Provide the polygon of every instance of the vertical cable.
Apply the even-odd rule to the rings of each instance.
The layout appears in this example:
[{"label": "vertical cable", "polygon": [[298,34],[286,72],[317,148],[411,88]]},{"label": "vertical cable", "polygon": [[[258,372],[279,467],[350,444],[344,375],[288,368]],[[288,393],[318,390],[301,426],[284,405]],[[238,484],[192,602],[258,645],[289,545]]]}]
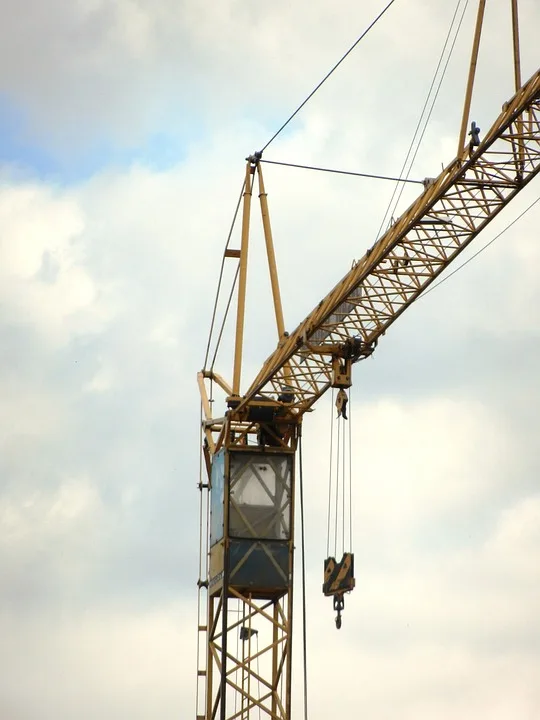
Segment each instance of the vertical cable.
[{"label": "vertical cable", "polygon": [[[379,237],[387,219],[390,223],[392,215],[396,209],[404,189],[402,180],[408,178],[429,122],[440,88],[445,76],[447,67],[455,45],[468,4],[468,0],[466,0],[442,73],[425,122],[424,119],[437,78],[440,69],[443,62],[445,53],[450,40],[462,0],[458,0],[452,19],[431,83],[430,87],[408,150],[399,175],[401,179],[395,187],[376,236]],[[418,140],[414,154],[407,170],[407,165],[423,122],[424,127]],[[394,198],[399,191],[398,196],[394,203]]]},{"label": "vertical cable", "polygon": [[[237,634],[236,653],[236,658],[239,658],[240,637],[240,633],[238,630]],[[235,706],[235,716],[238,711],[238,699],[239,693],[235,690],[235,698],[234,702]],[[235,671],[235,681],[237,685],[239,685],[238,672],[239,672],[238,665]],[[237,614],[239,617],[240,613],[240,609],[238,606]],[[243,675],[240,679],[243,685]],[[242,672],[243,674],[243,669]]]},{"label": "vertical cable", "polygon": [[[200,424],[199,422],[200,434],[199,483],[200,502],[199,503],[199,549],[198,580],[205,579],[201,577],[203,546],[203,491],[202,487],[203,469],[202,431],[202,426],[203,410],[201,401],[200,406]],[[199,697],[200,677],[198,672],[200,669],[200,639],[201,613],[201,595],[202,589],[200,583],[198,583],[197,614],[197,633],[196,656],[197,670],[196,693],[196,714],[199,714]]]},{"label": "vertical cable", "polygon": [[330,557],[330,537],[331,515],[332,491],[332,465],[333,443],[333,434],[334,420],[333,416],[334,398],[335,391],[332,387],[332,397],[330,409],[330,442],[329,465],[329,481],[328,504],[327,534],[327,549],[326,556]]},{"label": "vertical cable", "polygon": [[304,512],[303,475],[302,442],[301,425],[299,431],[299,485],[301,530],[302,576],[302,611],[303,633],[303,656],[304,688],[304,720],[307,720],[308,716],[307,685],[307,639],[306,610],[306,574],[305,551],[305,535]]},{"label": "vertical cable", "polygon": [[[242,720],[247,720],[249,709],[249,694],[246,690],[246,686],[248,683],[248,677],[250,670],[245,668],[246,660],[246,639],[242,638],[242,660],[244,665],[241,672],[242,681],[241,683],[242,695],[241,700]],[[246,603],[242,601],[238,600],[238,604],[242,606],[242,627],[246,629]],[[249,614],[251,614],[251,607],[249,610]],[[249,638],[249,628],[248,630],[248,640]],[[249,649],[248,651],[248,659],[249,657]]]},{"label": "vertical cable", "polygon": [[349,482],[349,535],[350,533],[349,542],[350,553],[353,553],[353,529],[352,525],[353,519],[352,507],[353,503],[352,498],[352,394],[351,396],[352,386],[349,390],[349,401],[348,405],[349,409]]},{"label": "vertical cable", "polygon": [[335,517],[334,540],[334,556],[337,556],[338,526],[339,498],[339,463],[340,457],[339,453],[340,447],[340,433],[341,425],[338,417],[337,424],[337,436],[336,459],[336,486],[335,509]]},{"label": "vertical cable", "polygon": [[[224,252],[222,259],[218,282],[211,323],[205,356],[203,367],[206,368],[209,355],[218,306],[220,293],[224,270],[226,257]],[[240,206],[245,186],[245,179],[244,179],[236,207],[233,217],[225,246],[225,251],[228,248],[232,235]]]},{"label": "vertical cable", "polygon": [[[345,522],[346,514],[345,510],[346,504],[346,464],[345,460],[346,456],[346,442],[345,425],[343,428],[342,451],[342,552],[345,553]],[[343,420],[344,424],[347,421]]]},{"label": "vertical cable", "polygon": [[[257,674],[260,678],[260,665],[259,661],[260,659],[259,652],[258,633],[255,636],[256,641],[257,663]],[[258,683],[258,700],[261,701],[261,684],[259,678]],[[258,710],[259,720],[261,720],[261,707],[259,704]]]}]

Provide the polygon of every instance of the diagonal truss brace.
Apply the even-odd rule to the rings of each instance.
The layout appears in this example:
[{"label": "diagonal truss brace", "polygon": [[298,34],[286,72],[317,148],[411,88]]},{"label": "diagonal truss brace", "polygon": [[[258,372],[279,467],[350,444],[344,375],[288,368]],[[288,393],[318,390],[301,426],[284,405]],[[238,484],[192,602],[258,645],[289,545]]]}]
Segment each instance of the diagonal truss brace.
[{"label": "diagonal truss brace", "polygon": [[[225,628],[223,628],[223,604],[219,602],[209,635],[209,655],[217,677],[224,671],[224,683],[209,688],[209,717],[213,720],[224,717],[228,720],[243,720],[255,714],[263,720],[290,720],[290,689],[283,691],[289,684],[284,680],[287,673],[287,662],[290,656],[291,628],[288,618],[290,610],[285,609],[290,600],[286,595],[278,600],[256,601],[232,588],[229,588],[229,600],[240,603],[236,612],[228,616]],[[241,627],[248,628],[248,640],[242,644],[242,649],[234,651],[234,643],[229,642],[226,650],[223,639],[228,635],[230,641]],[[261,635],[261,642],[252,642],[251,627],[256,627]],[[221,662],[226,656],[226,670]]]},{"label": "diagonal truss brace", "polygon": [[331,358],[323,353],[326,344],[342,343],[356,336],[372,348],[388,328],[451,263],[458,255],[540,170],[540,70],[504,106],[502,112],[478,147],[471,147],[467,161],[456,158],[435,180],[426,181],[425,191],[334,288],[266,361],[242,401],[239,410],[256,396],[275,400],[286,385],[294,391],[294,400],[289,406],[292,411],[300,414],[309,409],[331,384],[332,372]]}]

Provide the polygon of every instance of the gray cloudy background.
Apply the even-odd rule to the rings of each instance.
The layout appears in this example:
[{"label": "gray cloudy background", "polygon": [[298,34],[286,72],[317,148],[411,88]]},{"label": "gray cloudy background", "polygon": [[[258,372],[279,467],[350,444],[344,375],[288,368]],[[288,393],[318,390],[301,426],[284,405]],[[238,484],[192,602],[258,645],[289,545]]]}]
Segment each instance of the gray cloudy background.
[{"label": "gray cloudy background", "polygon": [[[243,176],[245,155],[260,147],[380,10],[380,2],[277,1],[272,4],[157,0],[27,0],[17,3],[0,1],[0,393],[0,719],[5,720],[175,720],[194,717],[198,514],[198,394],[194,377],[203,360],[221,252]],[[537,206],[477,259],[405,314],[380,344],[373,359],[357,367],[353,392],[355,563],[358,587],[347,601],[343,630],[335,632],[331,604],[320,593],[325,540],[329,406],[325,399],[305,423],[310,719],[320,720],[345,714],[376,720],[536,720],[540,715],[540,505],[539,475],[540,255]],[[454,3],[397,0],[391,11],[267,152],[267,158],[395,175],[401,168],[454,8]],[[393,188],[385,183],[265,167],[288,329],[292,329],[373,242]],[[416,179],[435,175],[455,154],[475,8],[471,2],[434,113],[412,173]],[[485,131],[512,93],[510,2],[495,0],[488,5],[472,116]],[[248,382],[275,342],[258,222],[254,224],[244,381]],[[540,8],[535,0],[520,1],[524,80],[537,69]],[[490,240],[539,195],[537,180],[480,237],[471,252]],[[218,370],[230,377],[230,360],[224,351]],[[419,191],[404,192],[401,212]],[[300,689],[294,703],[300,717]]]}]

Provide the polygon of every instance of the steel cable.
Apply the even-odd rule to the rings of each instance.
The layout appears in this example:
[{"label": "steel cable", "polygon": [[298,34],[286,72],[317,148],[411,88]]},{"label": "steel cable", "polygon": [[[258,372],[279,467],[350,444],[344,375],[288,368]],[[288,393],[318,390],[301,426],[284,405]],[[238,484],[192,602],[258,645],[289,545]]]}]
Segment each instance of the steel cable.
[{"label": "steel cable", "polygon": [[301,530],[301,542],[302,564],[301,570],[302,576],[302,603],[303,625],[303,657],[304,691],[304,716],[305,720],[308,718],[307,667],[307,630],[306,619],[307,615],[306,606],[306,573],[305,550],[305,534],[304,511],[303,473],[302,441],[301,428],[300,426],[299,445],[299,478]]},{"label": "steel cable", "polygon": [[404,179],[400,177],[396,177],[350,171],[299,164],[261,159],[259,162],[275,165],[330,173],[337,174],[374,179],[378,179],[399,182],[403,182],[423,185],[423,180],[418,180]]},{"label": "steel cable", "polygon": [[266,149],[277,137],[307,103],[326,81],[363,39],[382,17],[393,4],[396,0],[391,0],[386,6],[364,31],[347,51],[297,108],[282,125],[264,146],[260,152],[263,153]]},{"label": "steel cable", "polygon": [[[445,54],[462,0],[458,0],[446,38],[433,76],[429,90],[401,170],[399,174],[400,178],[393,192],[387,208],[376,236],[378,238],[383,228],[387,218],[391,218],[403,193],[404,186],[402,183],[409,182],[408,177],[422,141],[434,108],[443,81],[445,76],[449,61],[452,55],[468,4],[469,0],[465,0],[465,3],[447,59],[441,76],[419,139],[414,153],[405,177],[402,177],[405,171],[426,111]],[[395,201],[394,200],[399,188],[399,193]]]},{"label": "steel cable", "polygon": [[[211,323],[207,345],[203,367],[206,369],[211,343],[216,316],[224,270],[226,256],[224,251],[222,259],[213,311]],[[244,179],[229,231],[225,247],[225,250],[227,250],[233,232],[245,187],[245,179]],[[218,343],[213,362],[214,362],[217,352],[217,347],[219,347],[219,340]],[[230,299],[226,310],[228,311],[230,304]],[[236,277],[234,281],[236,283]]]},{"label": "steel cable", "polygon": [[434,285],[426,290],[420,297],[419,299],[423,299],[431,292],[437,288],[461,270],[484,251],[531,210],[534,205],[540,201],[540,197],[535,200],[510,223],[494,237],[458,267]]}]

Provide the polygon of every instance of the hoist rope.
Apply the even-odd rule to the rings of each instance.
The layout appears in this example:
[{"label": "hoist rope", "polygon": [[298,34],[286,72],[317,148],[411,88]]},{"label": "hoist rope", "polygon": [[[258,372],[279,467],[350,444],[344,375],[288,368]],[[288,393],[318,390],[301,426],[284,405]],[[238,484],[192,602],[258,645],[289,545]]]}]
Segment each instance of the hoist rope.
[{"label": "hoist rope", "polygon": [[[258,691],[259,699],[261,698],[261,694],[260,665],[259,639],[258,634],[255,635],[256,645],[257,672]],[[258,714],[259,720],[261,720],[261,706],[259,703],[258,710]]]},{"label": "hoist rope", "polygon": [[[342,416],[334,417],[335,407],[335,389],[332,389],[332,401],[330,407],[330,439],[327,517],[327,530],[326,557],[338,557],[339,551],[351,553],[353,549],[352,520],[352,450],[351,397],[349,388],[348,395],[348,419]],[[347,549],[346,539],[349,545]],[[337,543],[340,539],[342,544]]]},{"label": "hoist rope", "polygon": [[493,238],[459,266],[433,286],[429,288],[421,295],[419,299],[423,299],[431,292],[437,288],[457,273],[483,252],[532,209],[533,206],[540,201],[540,197],[538,197],[523,211],[511,222]]},{"label": "hoist rope", "polygon": [[[222,259],[213,311],[203,367],[206,369],[216,317],[223,276],[226,257],[224,251]],[[245,181],[244,179],[234,214],[226,241],[225,250],[227,250],[234,228],[237,218],[245,187]],[[212,367],[217,353],[217,348],[212,364]],[[230,300],[227,308],[227,312],[230,305]],[[217,347],[218,347],[220,346],[218,341]],[[223,326],[221,331],[223,331]]]},{"label": "hoist rope", "polygon": [[229,295],[218,337],[210,368],[211,371],[213,371],[215,363],[219,349],[225,326],[228,315],[232,301],[236,285],[238,279],[240,266],[238,264]]},{"label": "hoist rope", "polygon": [[346,472],[345,470],[346,466],[345,462],[346,454],[346,439],[345,426],[343,429],[342,452],[342,552],[345,552],[345,519],[346,515],[345,511],[346,505]]},{"label": "hoist rope", "polygon": [[364,31],[347,51],[318,84],[298,107],[289,117],[263,147],[261,153],[265,151],[266,149],[276,138],[307,103],[334,72],[376,24],[393,4],[396,0],[391,0],[386,6]]},{"label": "hoist rope", "polygon": [[338,418],[337,423],[337,437],[336,460],[336,488],[335,505],[335,509],[334,548],[334,556],[338,555],[337,554],[338,530],[338,521],[339,513],[338,515],[339,503],[339,464],[340,456],[339,458],[340,440],[340,432],[341,424]]},{"label": "hoist rope", "polygon": [[307,615],[306,606],[306,571],[305,548],[304,500],[303,483],[302,434],[300,425],[299,432],[299,485],[300,507],[301,533],[301,545],[302,563],[301,567],[302,585],[303,647],[303,673],[304,695],[304,716],[305,720],[308,718],[307,668],[307,630],[306,619]]},{"label": "hoist rope", "polygon": [[404,179],[400,177],[396,177],[342,170],[299,164],[261,159],[260,162],[275,165],[324,172],[373,179],[378,179],[399,182],[403,182],[415,184],[423,184],[423,180],[418,180]]},{"label": "hoist rope", "polygon": [[[236,658],[239,658],[240,654],[240,631],[236,635]],[[239,693],[236,691],[235,696],[234,705],[235,715],[237,715],[238,709],[238,703]],[[239,671],[238,667],[235,671],[235,682],[239,685],[239,679],[238,677]],[[240,676],[240,681],[243,686],[243,678],[244,677]],[[240,613],[240,609],[238,609],[237,614],[239,617]]]},{"label": "hoist rope", "polygon": [[328,505],[327,534],[327,549],[326,556],[330,557],[330,540],[331,518],[332,487],[332,468],[333,446],[333,433],[334,421],[333,414],[335,390],[332,387],[332,396],[330,410],[330,437],[329,470],[329,482]]},{"label": "hoist rope", "polygon": [[[455,23],[462,0],[458,0],[451,22],[423,107],[400,173],[400,178],[395,187],[376,236],[379,237],[386,221],[392,216],[402,195],[404,187],[403,183],[408,182],[408,177],[422,141],[434,108],[451,57],[460,31],[469,0],[465,0],[465,4],[437,87],[434,96],[415,150],[404,178],[403,175],[406,168],[418,134],[436,82]],[[397,192],[398,196],[394,201]]]},{"label": "hoist rope", "polygon": [[349,389],[349,418],[348,422],[349,436],[349,548],[350,552],[353,552],[353,527],[352,523],[353,519],[352,506],[352,436],[352,395],[351,397],[352,385]]}]

